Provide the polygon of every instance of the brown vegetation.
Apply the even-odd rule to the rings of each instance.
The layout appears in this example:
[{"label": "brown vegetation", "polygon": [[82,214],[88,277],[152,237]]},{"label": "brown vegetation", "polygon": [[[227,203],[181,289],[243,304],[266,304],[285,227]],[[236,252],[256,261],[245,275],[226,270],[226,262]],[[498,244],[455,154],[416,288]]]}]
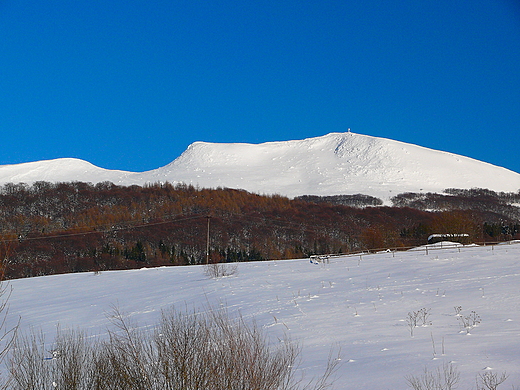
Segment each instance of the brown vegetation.
[{"label": "brown vegetation", "polygon": [[314,197],[291,200],[277,195],[265,196],[232,189],[201,189],[185,185],[155,184],[142,187],[136,186],[125,187],[106,182],[94,185],[80,182],[58,183],[37,182],[31,186],[8,184],[0,189],[0,257],[6,264],[6,278],[15,278],[59,273],[133,268],[147,266],[198,264],[206,263],[207,217],[211,216],[209,263],[304,257],[314,254],[346,253],[371,248],[387,248],[424,244],[430,233],[469,233],[473,241],[514,238],[518,233],[518,220],[489,218],[486,211],[455,208],[441,212],[420,210],[414,196],[405,193],[397,203],[402,207],[352,207],[330,203],[331,199],[318,203]]}]

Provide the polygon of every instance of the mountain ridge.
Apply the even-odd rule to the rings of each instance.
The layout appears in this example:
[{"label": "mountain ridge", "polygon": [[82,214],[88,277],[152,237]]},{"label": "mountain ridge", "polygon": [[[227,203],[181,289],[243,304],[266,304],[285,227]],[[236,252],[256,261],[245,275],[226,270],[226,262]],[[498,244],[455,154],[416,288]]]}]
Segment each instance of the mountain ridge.
[{"label": "mountain ridge", "polygon": [[83,160],[69,158],[0,166],[0,184],[24,182],[30,184],[36,181],[82,181],[95,183],[109,181],[119,185],[141,185],[158,182],[183,183],[212,188],[220,187],[237,188],[261,194],[278,194],[290,197],[305,195],[319,195],[324,196],[360,193],[378,197],[385,201],[402,192],[442,192],[447,188],[485,188],[496,191],[513,192],[520,190],[520,174],[497,166],[468,157],[393,140],[348,132],[344,133],[332,133],[318,137],[287,141],[273,141],[259,144],[194,142],[177,158],[165,166],[145,172],[133,172],[103,169]]}]

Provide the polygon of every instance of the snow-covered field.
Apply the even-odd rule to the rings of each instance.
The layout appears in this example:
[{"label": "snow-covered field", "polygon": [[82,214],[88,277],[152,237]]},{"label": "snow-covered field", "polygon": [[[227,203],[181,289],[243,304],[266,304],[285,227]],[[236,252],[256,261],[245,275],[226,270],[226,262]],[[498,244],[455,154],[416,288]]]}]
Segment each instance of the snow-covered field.
[{"label": "snow-covered field", "polygon": [[[419,375],[426,367],[433,369],[451,361],[461,373],[460,389],[475,389],[475,376],[486,371],[507,372],[510,378],[500,387],[506,389],[520,384],[520,242],[495,246],[432,249],[331,258],[329,264],[311,264],[310,259],[240,263],[236,275],[218,279],[209,279],[201,266],[177,267],[60,275],[9,281],[11,288],[9,323],[13,324],[21,316],[21,332],[40,331],[51,341],[58,325],[61,329],[80,328],[93,335],[105,335],[112,307],[117,306],[133,322],[149,327],[157,321],[161,311],[174,305],[180,309],[223,304],[233,313],[240,313],[248,320],[255,319],[276,342],[277,336],[285,332],[302,344],[302,369],[307,378],[322,373],[331,347],[341,347],[341,365],[337,374],[335,389],[407,389],[405,376],[412,374]],[[428,314],[426,326],[420,321],[412,330],[408,325],[408,313],[422,311]],[[461,318],[477,314],[482,321],[470,330],[461,329]]]}]

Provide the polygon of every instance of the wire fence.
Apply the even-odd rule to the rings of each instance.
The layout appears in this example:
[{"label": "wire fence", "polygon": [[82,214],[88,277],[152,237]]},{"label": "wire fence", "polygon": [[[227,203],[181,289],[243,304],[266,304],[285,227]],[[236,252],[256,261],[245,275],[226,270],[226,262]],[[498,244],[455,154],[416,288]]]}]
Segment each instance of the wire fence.
[{"label": "wire fence", "polygon": [[450,249],[457,249],[459,253],[462,250],[469,250],[474,248],[487,247],[491,247],[491,251],[495,249],[495,246],[501,245],[513,245],[520,244],[520,240],[510,240],[508,241],[482,242],[477,242],[470,244],[464,244],[453,242],[441,242],[433,244],[426,244],[418,246],[404,246],[388,248],[384,248],[366,249],[358,251],[343,253],[339,253],[319,255],[311,255],[309,260],[319,262],[328,262],[331,258],[350,257],[354,257],[366,255],[382,254],[386,254],[390,253],[394,254],[397,252],[409,251],[424,252],[427,256],[431,251],[436,251]]}]

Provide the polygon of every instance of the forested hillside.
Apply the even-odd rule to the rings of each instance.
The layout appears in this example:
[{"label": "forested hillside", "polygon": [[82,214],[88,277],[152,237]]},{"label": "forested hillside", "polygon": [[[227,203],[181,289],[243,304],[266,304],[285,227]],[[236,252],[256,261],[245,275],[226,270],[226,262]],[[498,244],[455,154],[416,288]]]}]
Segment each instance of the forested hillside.
[{"label": "forested hillside", "polygon": [[[80,182],[60,183],[37,182],[30,186],[22,184],[7,184],[0,188],[0,257],[4,262],[6,278],[14,278],[79,271],[136,268],[146,266],[200,264],[207,261],[208,229],[209,225],[209,262],[223,262],[294,258],[317,254],[346,253],[365,249],[402,247],[425,243],[430,233],[468,233],[472,241],[509,239],[518,236],[518,220],[492,211],[472,209],[473,202],[466,202],[464,207],[448,207],[441,211],[427,211],[411,201],[412,195],[403,196],[398,207],[351,207],[334,203],[334,198],[319,199],[312,197],[292,200],[281,196],[265,196],[228,188],[200,189],[192,186],[163,184],[123,187],[107,182],[94,185]],[[465,195],[458,193],[457,200]]]}]

